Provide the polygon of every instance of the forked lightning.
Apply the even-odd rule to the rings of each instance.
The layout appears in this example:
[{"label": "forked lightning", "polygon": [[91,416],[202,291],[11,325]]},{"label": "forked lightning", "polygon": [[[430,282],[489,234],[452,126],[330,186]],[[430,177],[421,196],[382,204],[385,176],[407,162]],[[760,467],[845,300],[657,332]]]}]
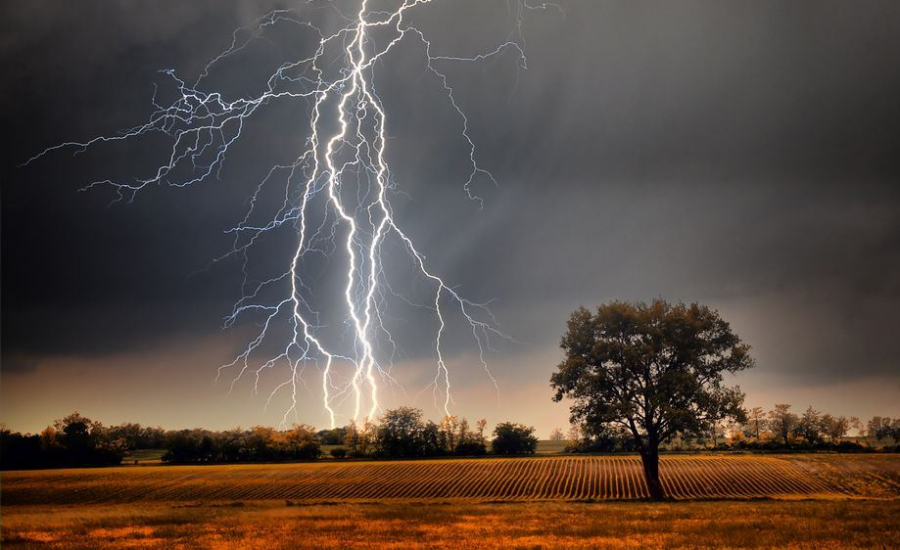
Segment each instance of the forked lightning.
[{"label": "forked lightning", "polygon": [[[27,164],[59,149],[73,148],[79,151],[99,143],[121,141],[162,133],[172,141],[167,160],[147,175],[132,182],[105,180],[93,181],[84,187],[110,186],[128,201],[148,185],[191,186],[219,176],[230,148],[241,138],[245,122],[263,107],[277,101],[299,101],[308,107],[305,146],[291,163],[273,166],[255,188],[245,217],[231,229],[235,247],[225,256],[243,256],[243,293],[224,323],[230,327],[246,316],[258,319],[258,329],[236,359],[219,367],[219,376],[229,372],[232,387],[246,376],[252,376],[256,390],[264,371],[286,365],[291,375],[271,391],[268,402],[280,391],[290,391],[291,400],[281,422],[297,416],[298,391],[304,369],[311,364],[319,369],[325,409],[333,427],[341,415],[356,421],[379,414],[379,384],[396,383],[391,375],[396,342],[385,323],[392,301],[407,299],[393,289],[383,267],[383,246],[392,241],[404,249],[415,269],[434,294],[427,306],[435,315],[434,349],[437,369],[431,386],[437,407],[448,415],[452,404],[450,371],[447,366],[444,341],[448,306],[457,309],[470,330],[484,371],[496,388],[485,358],[493,337],[503,337],[486,305],[467,300],[430,268],[425,256],[395,219],[389,198],[398,190],[388,164],[388,113],[375,88],[375,70],[402,46],[418,48],[424,53],[425,69],[436,78],[459,121],[460,137],[468,151],[468,177],[461,185],[470,199],[481,203],[474,187],[477,179],[496,183],[492,174],[480,165],[467,118],[442,67],[454,63],[481,63],[496,56],[511,55],[523,69],[526,65],[522,23],[525,10],[546,9],[552,4],[530,5],[524,2],[509,6],[512,23],[511,37],[483,54],[461,56],[434,53],[428,37],[410,22],[410,15],[439,0],[402,0],[390,9],[362,0],[354,16],[341,13],[335,5],[319,8],[333,10],[341,24],[327,31],[289,11],[273,11],[249,27],[235,31],[231,45],[208,63],[194,83],[189,85],[171,70],[163,71],[174,81],[177,92],[170,103],[153,99],[155,110],[146,123],[115,135],[53,146],[33,157]],[[216,66],[247,48],[280,24],[315,34],[317,46],[309,56],[281,64],[258,95],[231,99],[205,86]],[[350,335],[343,346],[325,342],[317,313],[310,304],[311,289],[304,283],[303,260],[309,254],[337,255],[345,268],[341,301]],[[282,273],[259,282],[248,274],[249,252],[264,234],[280,228],[294,228],[297,246],[288,253]],[[284,186],[276,211],[260,217],[262,196],[280,181]],[[343,404],[353,412],[343,415],[339,411]],[[281,297],[270,300],[273,288]]]}]

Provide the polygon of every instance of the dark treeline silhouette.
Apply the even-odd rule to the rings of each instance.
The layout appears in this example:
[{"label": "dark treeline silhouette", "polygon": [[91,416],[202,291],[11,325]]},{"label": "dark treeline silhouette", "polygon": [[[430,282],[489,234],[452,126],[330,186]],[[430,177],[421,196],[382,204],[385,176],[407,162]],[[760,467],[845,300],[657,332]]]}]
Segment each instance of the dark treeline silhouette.
[{"label": "dark treeline silhouette", "polygon": [[[172,463],[263,462],[318,459],[323,455],[322,446],[332,446],[328,454],[333,458],[362,457],[389,458],[449,456],[478,456],[488,454],[488,442],[485,435],[486,420],[479,420],[473,430],[465,418],[449,415],[439,423],[423,420],[422,410],[406,407],[386,411],[376,423],[367,421],[333,429],[317,431],[309,425],[297,425],[285,430],[262,427],[216,431],[201,429],[169,430],[147,427],[132,423],[108,427],[75,413],[57,421],[39,434],[23,434],[0,429],[0,470],[114,465],[128,459],[135,450],[163,450],[162,461]],[[537,441],[532,427],[503,422],[495,430],[491,448],[495,454],[534,454]]]},{"label": "dark treeline silhouette", "polygon": [[[262,427],[216,431],[202,429],[170,430],[131,423],[110,427],[75,413],[58,420],[38,434],[23,434],[0,429],[0,470],[117,465],[136,451],[149,450],[163,451],[162,461],[172,463],[266,462],[317,459],[327,454],[333,458],[396,458],[530,454],[536,452],[538,440],[534,435],[534,428],[510,422],[498,423],[490,440],[485,433],[486,420],[479,420],[473,429],[466,419],[450,415],[438,422],[424,421],[422,410],[406,407],[385,411],[377,421],[317,431],[308,425],[297,425],[285,430]],[[769,412],[757,407],[747,411],[744,422],[718,422],[696,432],[679,432],[662,443],[663,451],[702,450],[750,450],[773,451],[836,450],[840,451],[897,450],[900,439],[900,419],[874,417],[864,427],[858,419],[821,414],[809,407],[801,416],[791,412],[791,405],[779,404]],[[566,452],[637,452],[635,441],[626,430],[607,427],[599,431],[588,426],[574,425],[564,437],[559,429],[555,440],[567,439]],[[848,432],[863,431],[867,435],[848,440]]]},{"label": "dark treeline silhouette", "polygon": [[423,421],[422,410],[409,407],[402,407],[387,411],[380,417],[378,424],[365,422],[360,426],[352,424],[346,428],[344,445],[350,457],[372,456],[377,457],[404,457],[457,456],[479,456],[487,453],[485,433],[486,420],[479,420],[473,430],[466,419],[451,415],[445,416],[439,424],[432,421]]},{"label": "dark treeline silhouette", "polygon": [[[790,404],[777,404],[769,412],[760,407],[755,407],[745,412],[744,421],[730,421],[710,422],[694,432],[686,431],[678,432],[663,442],[662,449],[668,451],[705,450],[808,451],[830,450],[835,451],[868,451],[877,449],[895,451],[900,443],[900,419],[874,416],[864,427],[857,417],[834,416],[809,407],[801,414],[792,413]],[[616,452],[636,450],[631,434],[624,429],[605,426],[598,428],[576,425],[570,429],[567,440],[566,452]],[[853,430],[863,435],[848,439],[848,435]]]},{"label": "dark treeline silhouette", "polygon": [[55,422],[53,426],[49,426],[39,434],[22,434],[4,429],[0,431],[0,469],[19,469],[114,465],[120,463],[124,454],[128,449],[128,439],[119,436],[116,428],[108,428],[81,415],[76,412]]},{"label": "dark treeline silhouette", "polygon": [[199,429],[173,431],[168,433],[164,447],[166,452],[161,459],[166,462],[185,463],[250,462],[263,462],[289,460],[309,460],[318,458],[321,454],[318,437],[313,428],[306,425],[296,425],[288,430],[277,430],[266,427],[256,427],[244,430],[239,428],[217,432]]}]

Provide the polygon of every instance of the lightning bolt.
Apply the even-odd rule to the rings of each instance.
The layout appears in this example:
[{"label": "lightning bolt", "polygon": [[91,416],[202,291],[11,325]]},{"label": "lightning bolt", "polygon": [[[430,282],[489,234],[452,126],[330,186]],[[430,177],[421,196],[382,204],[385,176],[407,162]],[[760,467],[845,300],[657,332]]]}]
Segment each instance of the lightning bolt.
[{"label": "lightning bolt", "polygon": [[[219,177],[229,150],[241,138],[245,122],[264,106],[279,101],[301,101],[308,106],[305,147],[291,163],[273,166],[252,193],[245,217],[227,232],[235,235],[232,249],[212,264],[233,256],[242,257],[242,294],[223,324],[228,328],[247,316],[257,319],[258,329],[238,356],[218,369],[217,381],[225,372],[231,373],[230,388],[249,375],[256,393],[264,371],[286,364],[290,376],[270,391],[266,407],[280,391],[290,390],[292,403],[281,418],[284,425],[296,410],[306,367],[312,363],[320,373],[323,405],[334,427],[341,407],[352,402],[352,421],[376,417],[379,411],[379,383],[400,386],[391,374],[398,343],[385,324],[391,299],[431,310],[438,326],[434,336],[435,374],[431,385],[436,407],[449,416],[452,403],[451,374],[445,359],[444,338],[448,322],[447,307],[455,307],[470,330],[481,366],[498,393],[499,389],[485,359],[493,338],[505,338],[486,303],[469,301],[430,268],[425,256],[401,227],[392,210],[389,194],[399,192],[388,163],[388,114],[374,84],[375,68],[404,43],[423,51],[426,70],[437,79],[460,122],[460,136],[468,151],[469,174],[462,188],[470,200],[483,204],[473,187],[480,178],[497,184],[495,177],[479,163],[477,149],[469,131],[469,119],[459,105],[443,64],[478,63],[507,54],[514,56],[520,68],[527,68],[522,20],[526,10],[560,9],[554,4],[529,5],[525,0],[509,6],[514,22],[510,37],[489,51],[471,56],[435,55],[428,37],[410,22],[409,14],[439,0],[402,0],[391,9],[370,7],[370,0],[361,0],[354,16],[345,14],[329,3],[340,23],[331,33],[287,10],[275,10],[233,34],[231,45],[210,61],[192,85],[166,69],[177,91],[172,101],[163,105],[153,93],[154,112],[145,123],[111,136],[101,136],[82,142],[66,142],[44,150],[27,161],[26,165],[60,149],[80,152],[98,144],[163,134],[172,142],[167,159],[148,175],[130,182],[106,179],[90,182],[83,189],[107,185],[116,191],[118,200],[131,200],[148,185],[190,186]],[[260,94],[229,100],[223,92],[206,91],[205,83],[216,66],[247,48],[277,25],[293,25],[301,32],[314,32],[316,46],[311,55],[279,65]],[[342,299],[350,345],[339,346],[325,341],[318,313],[309,301],[314,291],[304,282],[303,262],[309,255],[341,256],[346,268]],[[428,305],[415,303],[393,289],[383,267],[383,248],[389,241],[401,245],[419,276],[431,287],[433,299]],[[296,244],[282,273],[259,282],[250,275],[251,252],[263,236],[285,226],[294,230]],[[262,196],[279,181],[283,185],[277,210],[257,222]],[[270,340],[281,339],[272,352]],[[375,39],[374,31],[387,38]]]}]

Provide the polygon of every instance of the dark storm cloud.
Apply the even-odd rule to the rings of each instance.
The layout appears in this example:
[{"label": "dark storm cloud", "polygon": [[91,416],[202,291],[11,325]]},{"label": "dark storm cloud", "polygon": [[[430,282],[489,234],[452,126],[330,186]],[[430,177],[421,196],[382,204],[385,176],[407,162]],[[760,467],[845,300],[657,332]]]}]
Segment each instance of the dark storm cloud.
[{"label": "dark storm cloud", "polygon": [[38,360],[35,358],[12,353],[5,353],[3,359],[3,369],[5,372],[16,373],[29,373],[35,371],[38,366]]},{"label": "dark storm cloud", "polygon": [[[485,165],[498,177],[499,189],[481,180],[474,187],[485,199],[483,211],[464,197],[465,151],[458,118],[443,99],[439,84],[422,70],[421,50],[414,44],[398,52],[397,62],[378,67],[378,88],[391,112],[391,165],[408,196],[394,199],[398,214],[439,272],[474,300],[497,299],[495,310],[505,330],[535,349],[554,346],[567,311],[606,300],[667,298],[710,302],[731,315],[760,358],[760,366],[795,380],[836,380],[899,372],[890,344],[900,325],[900,167],[900,6],[891,2],[842,2],[565,2],[565,15],[531,11],[527,16],[528,70],[519,70],[513,55],[447,70]],[[264,175],[264,162],[298,145],[297,122],[275,107],[252,126],[221,179],[194,189],[151,189],[130,204],[107,205],[113,197],[103,190],[75,193],[79,185],[96,177],[127,177],[148,166],[161,144],[102,148],[73,157],[62,153],[18,171],[12,165],[51,144],[131,127],[147,117],[152,82],[165,83],[156,70],[169,67],[191,76],[231,40],[231,32],[274,6],[234,2],[100,3],[30,2],[4,5],[2,51],[4,75],[2,125],[16,137],[3,158],[3,370],[17,357],[133,349],[215,332],[239,292],[234,261],[203,269],[232,243],[222,232],[241,218],[249,186]],[[434,36],[434,48],[462,56],[484,51],[509,31],[505,2],[451,2],[415,23]],[[241,86],[249,73],[235,73],[222,84]],[[278,60],[278,51],[260,50],[257,60]],[[429,353],[411,343],[411,356]]]}]

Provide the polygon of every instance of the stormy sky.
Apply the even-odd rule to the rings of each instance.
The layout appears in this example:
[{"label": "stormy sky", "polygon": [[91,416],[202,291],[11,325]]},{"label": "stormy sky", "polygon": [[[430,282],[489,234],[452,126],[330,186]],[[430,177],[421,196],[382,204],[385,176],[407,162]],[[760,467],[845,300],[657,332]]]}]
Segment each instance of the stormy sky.
[{"label": "stormy sky", "polygon": [[[716,308],[752,348],[758,367],[738,377],[750,406],[781,402],[862,417],[900,414],[900,363],[894,346],[900,326],[900,7],[896,2],[670,2],[560,1],[562,10],[527,11],[523,23],[528,69],[512,55],[444,67],[482,161],[499,182],[474,181],[481,204],[465,197],[466,153],[460,122],[438,82],[424,70],[421,44],[404,45],[380,67],[375,81],[390,117],[389,161],[401,192],[392,199],[398,221],[419,244],[434,270],[473,301],[489,301],[500,327],[516,341],[502,343],[487,358],[501,390],[498,398],[463,333],[448,336],[456,412],[470,418],[531,423],[544,435],[567,422],[566,407],[550,401],[549,376],[561,358],[557,343],[571,310],[612,300],[699,301]],[[222,322],[240,293],[240,262],[216,262],[234,243],[225,231],[241,220],[253,189],[273,163],[289,158],[302,144],[303,108],[276,104],[254,116],[218,178],[181,190],[157,185],[119,204],[109,189],[78,190],[91,180],[143,176],[166,149],[164,140],[150,139],[54,153],[22,169],[16,166],[47,146],[114,133],[144,122],[152,111],[152,93],[171,85],[162,68],[192,81],[231,42],[232,32],[274,8],[289,7],[326,22],[333,12],[327,2],[103,2],[5,1],[0,6],[0,58],[3,69],[0,122],[7,140],[2,166],[2,362],[0,420],[15,429],[34,430],[75,409],[108,423],[135,421],[169,427],[277,424],[285,404],[278,399],[265,409],[268,386],[255,396],[250,385],[214,385],[217,368],[241,352],[253,324],[222,330]],[[438,2],[414,16],[440,55],[467,57],[492,49],[515,29],[515,15],[502,0]],[[413,404],[438,417],[426,386],[435,373],[429,324],[411,310],[396,324],[405,341],[394,370],[407,391],[389,390],[385,405]],[[210,78],[210,84],[236,97],[258,92],[275,66],[313,44],[308,37],[278,31]],[[261,272],[286,260],[285,239],[272,238],[255,258]],[[325,426],[320,397],[313,388],[301,396],[301,421]]]}]

